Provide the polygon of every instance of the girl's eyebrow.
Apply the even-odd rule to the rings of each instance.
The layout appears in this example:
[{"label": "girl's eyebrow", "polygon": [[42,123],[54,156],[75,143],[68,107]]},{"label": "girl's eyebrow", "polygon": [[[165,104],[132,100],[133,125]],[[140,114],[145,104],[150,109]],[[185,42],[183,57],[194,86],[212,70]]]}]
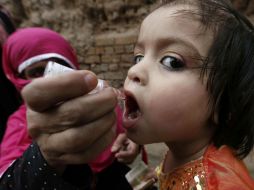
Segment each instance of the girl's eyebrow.
[{"label": "girl's eyebrow", "polygon": [[[180,45],[184,47],[186,47],[191,50],[191,53],[189,53],[195,57],[201,58],[203,57],[194,44],[189,41],[181,39],[182,38],[174,37],[162,37],[158,39],[155,40],[157,41],[153,42],[157,49],[163,49],[170,46],[175,45]],[[143,50],[145,46],[145,42],[141,41],[138,40],[134,47],[134,51],[137,50]]]},{"label": "girl's eyebrow", "polygon": [[190,50],[192,55],[195,55],[195,57],[202,57],[201,54],[193,43],[189,42],[191,41],[183,40],[182,38],[174,37],[167,37],[163,38],[160,38],[156,40],[156,44],[154,45],[158,46],[156,47],[162,49],[167,47],[169,46],[176,45],[180,45],[184,47],[186,47]]},{"label": "girl's eyebrow", "polygon": [[138,50],[143,50],[144,48],[144,47],[143,43],[142,43],[138,41],[137,41],[135,45],[134,46],[134,52]]}]

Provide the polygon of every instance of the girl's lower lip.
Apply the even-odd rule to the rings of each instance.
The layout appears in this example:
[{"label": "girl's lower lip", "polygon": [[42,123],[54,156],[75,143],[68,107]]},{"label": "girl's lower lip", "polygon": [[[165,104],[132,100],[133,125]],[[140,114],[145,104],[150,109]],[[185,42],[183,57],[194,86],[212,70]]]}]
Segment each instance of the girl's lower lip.
[{"label": "girl's lower lip", "polygon": [[128,117],[127,115],[123,114],[123,126],[125,129],[129,129],[134,128],[140,117],[132,118]]}]

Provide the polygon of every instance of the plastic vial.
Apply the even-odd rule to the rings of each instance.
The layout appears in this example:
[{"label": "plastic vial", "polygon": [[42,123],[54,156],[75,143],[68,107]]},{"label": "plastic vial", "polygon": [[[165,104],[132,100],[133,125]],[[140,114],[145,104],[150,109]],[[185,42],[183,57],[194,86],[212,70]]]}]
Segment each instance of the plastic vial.
[{"label": "plastic vial", "polygon": [[[44,77],[54,76],[55,75],[68,72],[74,71],[74,69],[67,67],[52,61],[49,61],[45,69],[44,73]],[[105,88],[109,87],[108,83],[104,80],[100,79],[98,79],[98,82],[96,87],[91,91],[87,94],[94,94],[99,92]],[[124,106],[125,97],[121,90],[113,88],[113,89],[116,94],[118,99],[118,103],[121,108],[122,108],[123,110]]]}]

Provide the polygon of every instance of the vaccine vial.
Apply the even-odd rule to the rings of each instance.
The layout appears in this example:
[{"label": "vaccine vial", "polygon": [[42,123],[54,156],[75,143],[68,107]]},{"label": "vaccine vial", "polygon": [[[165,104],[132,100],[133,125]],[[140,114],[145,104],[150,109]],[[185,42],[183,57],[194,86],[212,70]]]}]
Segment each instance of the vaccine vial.
[{"label": "vaccine vial", "polygon": [[52,61],[49,61],[47,64],[47,65],[44,72],[44,77],[54,76],[55,75],[67,72],[73,71],[73,69],[62,65]]},{"label": "vaccine vial", "polygon": [[[44,73],[44,77],[54,76],[55,75],[68,72],[74,71],[74,69],[67,67],[52,61],[49,61],[45,69]],[[101,91],[105,88],[109,87],[109,85],[105,80],[99,79],[98,78],[98,82],[96,87],[91,91],[87,94],[93,94],[97,93]],[[123,109],[124,108],[124,104],[125,98],[124,94],[121,90],[113,88],[114,91],[117,96],[118,100],[118,102],[119,106]]]}]

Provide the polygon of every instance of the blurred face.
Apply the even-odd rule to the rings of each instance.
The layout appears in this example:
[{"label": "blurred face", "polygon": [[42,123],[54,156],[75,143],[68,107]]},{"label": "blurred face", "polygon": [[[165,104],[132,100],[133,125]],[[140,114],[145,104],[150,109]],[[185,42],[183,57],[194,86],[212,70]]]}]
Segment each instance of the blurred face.
[{"label": "blurred face", "polygon": [[30,80],[40,77],[42,77],[44,73],[44,71],[47,65],[48,61],[46,60],[44,61],[40,61],[29,66],[24,70],[23,77],[26,79]]},{"label": "blurred face", "polygon": [[44,74],[45,69],[49,61],[52,61],[64,66],[69,67],[71,66],[64,61],[56,58],[51,58],[49,59],[48,59],[34,63],[26,68],[23,72],[22,71],[21,77],[25,79],[32,80],[36,78],[42,77]]},{"label": "blurred face", "polygon": [[200,78],[200,69],[196,68],[203,64],[201,58],[206,57],[212,42],[213,35],[211,31],[202,31],[200,22],[192,16],[180,13],[177,11],[186,10],[193,10],[196,8],[180,5],[168,7],[161,7],[149,15],[143,22],[141,26],[138,40],[134,51],[135,57],[135,62],[134,66],[130,68],[124,85],[124,89],[126,94],[126,109],[124,114],[123,123],[129,137],[137,143],[144,144],[158,142],[179,142],[196,140],[199,138],[210,138],[211,133],[207,126],[208,120],[210,116],[208,105],[209,96],[206,90],[206,80],[202,81]]}]

